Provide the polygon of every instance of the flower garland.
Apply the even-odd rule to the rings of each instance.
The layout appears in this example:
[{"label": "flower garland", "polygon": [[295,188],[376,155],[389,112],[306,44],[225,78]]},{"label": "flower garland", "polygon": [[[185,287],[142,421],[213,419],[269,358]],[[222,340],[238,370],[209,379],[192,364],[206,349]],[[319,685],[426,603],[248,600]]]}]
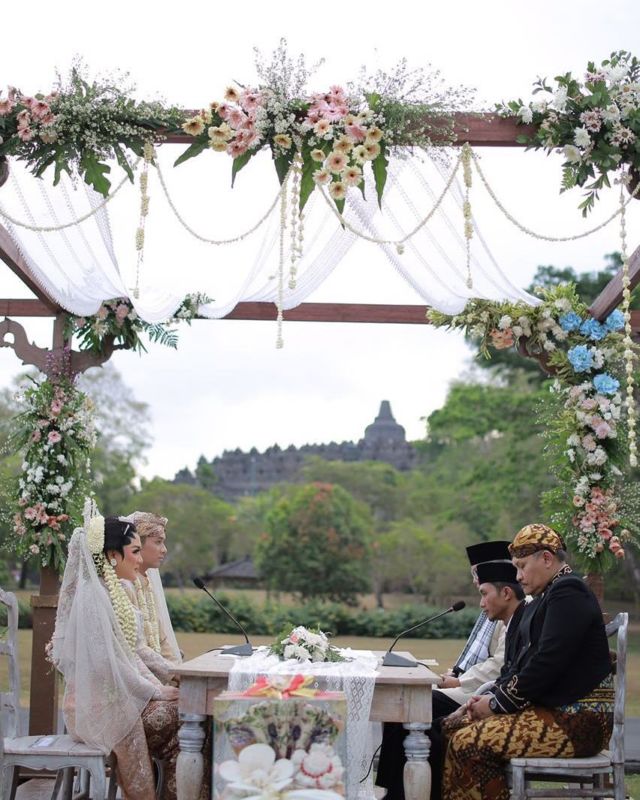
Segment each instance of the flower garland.
[{"label": "flower garland", "polygon": [[25,408],[14,420],[15,431],[10,441],[14,449],[23,451],[22,473],[15,481],[13,492],[16,508],[12,520],[15,536],[9,544],[22,558],[37,557],[43,566],[51,565],[59,569],[64,565],[68,540],[72,532],[71,520],[81,511],[88,488],[88,473],[90,465],[90,455],[96,440],[92,401],[67,379],[58,377],[55,383],[49,380],[33,385],[18,394],[17,401]]},{"label": "flower garland", "polygon": [[307,628],[303,626],[297,626],[288,633],[283,632],[276,642],[269,647],[270,651],[284,659],[296,659],[301,662],[332,662],[345,660],[339,649],[330,645],[328,636],[318,628]]},{"label": "flower garland", "polygon": [[556,78],[556,87],[548,85],[546,79],[539,79],[534,85],[534,91],[540,98],[526,104],[520,99],[496,105],[497,111],[506,116],[517,116],[521,123],[536,125],[536,130],[532,136],[524,135],[517,139],[531,148],[562,152],[564,159],[561,192],[579,185],[587,190],[585,198],[579,205],[585,217],[594,206],[600,190],[611,185],[610,174],[626,164],[637,172],[640,168],[640,150],[637,145],[640,128],[640,60],[623,50],[612,53],[598,68],[594,62],[589,62],[583,81],[576,78],[569,72]]},{"label": "flower garland", "polygon": [[79,339],[80,350],[89,350],[95,352],[102,352],[108,340],[125,349],[133,349],[143,353],[146,349],[139,334],[146,333],[150,340],[173,348],[177,348],[177,333],[168,326],[185,320],[189,325],[198,315],[198,310],[201,305],[211,302],[211,298],[201,293],[193,293],[186,296],[170,320],[164,323],[151,324],[140,319],[130,299],[126,297],[118,298],[103,302],[97,314],[87,317],[79,317],[67,314],[65,326],[65,336],[69,338],[73,335]]},{"label": "flower garland", "polygon": [[143,586],[141,577],[138,577],[134,583],[134,587],[136,595],[138,606],[143,618],[143,626],[147,645],[160,654],[161,650],[158,619],[154,596],[147,579],[147,585]]},{"label": "flower garland", "polygon": [[[625,436],[620,381],[625,363],[631,363],[638,348],[629,344],[621,332],[625,326],[625,314],[615,309],[603,323],[590,317],[586,305],[579,300],[572,285],[564,285],[543,291],[543,301],[537,308],[519,303],[472,300],[461,314],[451,316],[432,310],[427,315],[434,325],[463,330],[479,343],[480,353],[490,358],[490,348],[503,349],[514,346],[541,361],[555,376],[544,415],[548,443],[546,453],[553,473],[558,480],[558,487],[545,495],[543,503],[552,515],[552,521],[590,567],[603,570],[611,566],[615,559],[624,557],[624,545],[628,542],[638,543],[640,524],[636,519],[626,519],[621,482]],[[629,441],[635,433],[635,425],[627,426]],[[631,395],[626,404],[631,411],[634,402]]]}]

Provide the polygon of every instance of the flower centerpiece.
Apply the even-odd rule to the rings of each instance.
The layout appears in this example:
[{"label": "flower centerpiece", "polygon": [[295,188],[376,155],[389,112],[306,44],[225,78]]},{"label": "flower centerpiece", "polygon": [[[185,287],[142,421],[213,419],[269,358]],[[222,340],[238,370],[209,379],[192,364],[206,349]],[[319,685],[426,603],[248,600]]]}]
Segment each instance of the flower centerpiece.
[{"label": "flower centerpiece", "polygon": [[637,145],[640,128],[640,60],[625,51],[616,51],[598,66],[590,61],[583,78],[574,77],[571,72],[555,77],[555,85],[549,85],[546,79],[539,79],[534,85],[535,100],[526,103],[519,99],[497,105],[497,110],[504,115],[516,116],[522,123],[535,125],[536,129],[532,136],[524,134],[517,139],[531,148],[562,152],[564,159],[561,192],[575,186],[586,187],[586,197],[579,205],[585,217],[594,206],[600,189],[611,186],[610,175],[626,165],[636,172],[640,169],[640,150]]},{"label": "flower centerpiece", "polygon": [[[637,543],[640,532],[638,501],[633,492],[633,483],[622,480],[627,435],[629,451],[635,454],[634,426],[624,420],[620,381],[629,363],[623,332],[625,316],[617,309],[603,322],[592,319],[570,284],[543,290],[543,303],[534,307],[519,303],[472,300],[459,315],[448,315],[432,310],[428,315],[434,325],[461,329],[478,342],[481,353],[490,358],[490,348],[501,349],[515,347],[540,359],[554,376],[547,402],[541,410],[547,442],[545,452],[558,486],[543,496],[543,507],[548,511],[552,523],[575,548],[591,571],[605,570],[624,556],[626,543]],[[632,396],[626,403],[630,414],[635,410]]]},{"label": "flower centerpiece", "polygon": [[330,644],[328,636],[318,628],[308,628],[301,626],[297,626],[287,634],[285,630],[270,647],[270,652],[277,655],[282,659],[295,659],[301,662],[333,662],[346,660],[339,649]]},{"label": "flower centerpiece", "polygon": [[16,479],[13,493],[16,505],[13,521],[14,536],[9,544],[22,558],[37,557],[43,566],[52,565],[59,568],[64,565],[67,543],[73,528],[73,519],[78,517],[88,490],[88,473],[91,452],[95,444],[96,435],[93,417],[93,403],[67,379],[59,378],[54,382],[47,380],[29,387],[17,396],[24,409],[14,420],[15,431],[11,440],[16,449],[23,452],[22,474]]}]

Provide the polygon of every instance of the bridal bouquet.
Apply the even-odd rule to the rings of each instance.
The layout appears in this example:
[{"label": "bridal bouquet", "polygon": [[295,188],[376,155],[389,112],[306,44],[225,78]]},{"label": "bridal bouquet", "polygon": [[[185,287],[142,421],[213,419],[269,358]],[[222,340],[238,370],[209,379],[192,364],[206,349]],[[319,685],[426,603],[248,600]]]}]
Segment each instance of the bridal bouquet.
[{"label": "bridal bouquet", "polygon": [[276,642],[270,646],[270,651],[283,659],[296,659],[301,662],[332,662],[345,660],[338,648],[330,645],[328,636],[318,628],[306,628],[302,626],[297,626],[288,633],[281,635]]}]

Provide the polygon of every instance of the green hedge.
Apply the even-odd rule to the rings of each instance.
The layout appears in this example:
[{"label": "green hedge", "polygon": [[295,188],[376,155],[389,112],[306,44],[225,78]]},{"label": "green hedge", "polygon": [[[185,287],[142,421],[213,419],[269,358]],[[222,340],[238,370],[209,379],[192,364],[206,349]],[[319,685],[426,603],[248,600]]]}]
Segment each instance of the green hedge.
[{"label": "green hedge", "polygon": [[[243,597],[230,597],[220,593],[218,598],[252,635],[278,635],[284,627],[297,625],[316,626],[336,636],[391,637],[442,610],[424,605],[408,605],[392,610],[354,610],[338,603],[311,601],[295,607],[269,602],[260,606]],[[188,594],[170,594],[166,597],[174,629],[179,632],[218,633],[236,633],[237,629],[209,598]],[[477,616],[477,610],[469,608],[437,620],[412,634],[413,638],[467,638]],[[32,610],[28,601],[19,600],[19,628],[32,629]],[[4,608],[0,606],[0,630],[7,625]]]},{"label": "green hedge", "polygon": [[[436,614],[441,610],[425,605],[408,605],[392,610],[362,610],[356,611],[338,603],[311,601],[295,607],[269,602],[259,607],[244,597],[230,597],[220,594],[218,598],[251,634],[276,635],[289,625],[318,626],[334,636],[392,637],[420,621]],[[208,633],[236,633],[237,629],[231,620],[208,598],[186,595],[170,594],[167,598],[170,615],[176,631]],[[466,609],[460,612],[448,615],[415,632],[415,638],[467,638],[479,612],[475,609]]]}]

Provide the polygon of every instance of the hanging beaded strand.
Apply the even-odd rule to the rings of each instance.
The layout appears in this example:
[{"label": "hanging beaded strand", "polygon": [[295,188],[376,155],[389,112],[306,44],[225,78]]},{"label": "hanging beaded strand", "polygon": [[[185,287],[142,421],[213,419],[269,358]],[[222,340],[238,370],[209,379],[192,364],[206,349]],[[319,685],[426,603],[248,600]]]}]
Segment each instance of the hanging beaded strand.
[{"label": "hanging beaded strand", "polygon": [[133,292],[134,298],[139,298],[140,292],[140,276],[141,268],[144,257],[145,230],[149,207],[148,182],[149,170],[149,164],[152,163],[155,157],[155,150],[152,142],[145,142],[143,153],[144,153],[143,169],[140,178],[140,210],[139,223],[136,232],[135,240],[137,255],[135,284]]},{"label": "hanging beaded strand", "polygon": [[466,287],[472,290],[473,286],[471,271],[471,240],[473,236],[474,228],[470,200],[470,191],[472,184],[472,171],[471,166],[472,152],[469,143],[465,143],[462,148],[462,156],[463,176],[465,191],[463,206],[464,230],[466,253]]},{"label": "hanging beaded strand", "polygon": [[622,279],[623,295],[622,310],[624,318],[624,356],[626,376],[626,393],[625,402],[627,410],[629,461],[631,467],[637,467],[636,419],[634,391],[635,380],[633,375],[634,365],[634,358],[630,306],[631,295],[629,269],[629,262],[626,237],[626,209],[623,180],[620,187],[620,232],[622,267]]},{"label": "hanging beaded strand", "polygon": [[280,198],[280,220],[279,243],[279,254],[277,296],[277,325],[276,348],[281,350],[284,346],[283,335],[283,309],[284,295],[285,243],[287,224],[287,193],[290,171],[285,178],[281,187]]},{"label": "hanging beaded strand", "polygon": [[300,197],[302,166],[302,158],[299,152],[296,152],[291,169],[292,176],[290,198],[291,211],[290,216],[290,262],[288,286],[289,290],[294,290],[296,287],[298,263],[302,254],[303,228],[303,216],[300,210]]}]

